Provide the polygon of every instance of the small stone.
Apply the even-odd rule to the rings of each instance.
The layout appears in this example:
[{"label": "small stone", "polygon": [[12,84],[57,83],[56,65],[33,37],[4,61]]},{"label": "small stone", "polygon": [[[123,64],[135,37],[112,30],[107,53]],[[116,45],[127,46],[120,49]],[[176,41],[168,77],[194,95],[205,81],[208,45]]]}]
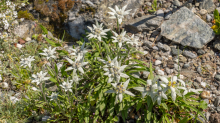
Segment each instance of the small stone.
[{"label": "small stone", "polygon": [[189,63],[185,63],[183,66],[183,68],[189,68],[190,66],[190,64]]},{"label": "small stone", "polygon": [[167,21],[169,19],[172,14],[172,11],[168,11],[170,12],[166,13],[165,18]]},{"label": "small stone", "polygon": [[182,50],[174,48],[173,46],[171,49],[172,54],[174,55],[178,55],[182,54]]},{"label": "small stone", "polygon": [[162,62],[160,60],[156,60],[155,63],[156,66],[161,64]]},{"label": "small stone", "polygon": [[165,17],[164,16],[164,11],[161,9],[157,10],[157,14],[156,12],[157,16]]},{"label": "small stone", "polygon": [[219,114],[220,112],[220,106],[218,106],[216,110],[218,111]]},{"label": "small stone", "polygon": [[214,104],[215,107],[218,107],[220,103],[220,96],[217,96],[213,104]]},{"label": "small stone", "polygon": [[25,44],[26,40],[25,42],[24,40],[20,38],[18,41],[19,44]]},{"label": "small stone", "polygon": [[206,84],[207,85],[205,82],[201,82],[201,86],[204,88],[206,88]]},{"label": "small stone", "polygon": [[9,87],[8,83],[4,82],[2,82],[1,84],[0,82],[0,87],[4,89],[8,89]]},{"label": "small stone", "polygon": [[195,5],[197,7],[201,4],[197,2]]},{"label": "small stone", "polygon": [[197,123],[205,123],[205,119],[200,116],[198,116],[197,121]]},{"label": "small stone", "polygon": [[170,69],[166,67],[165,69],[166,73],[170,75],[171,74],[173,73],[173,69]]},{"label": "small stone", "polygon": [[214,48],[220,51],[220,42],[218,41],[217,41],[213,42],[213,44]]},{"label": "small stone", "polygon": [[207,10],[203,9],[200,10],[200,15],[204,15],[207,14]]},{"label": "small stone", "polygon": [[189,51],[185,50],[183,51],[183,55],[192,59],[196,58],[197,56],[197,55]]},{"label": "small stone", "polygon": [[209,99],[204,99],[204,100],[208,105],[209,103]]},{"label": "small stone", "polygon": [[198,67],[197,68],[197,72],[201,74],[202,72],[202,70],[200,66]]},{"label": "small stone", "polygon": [[157,46],[153,46],[152,48],[153,50],[157,50],[158,52],[159,48]]},{"label": "small stone", "polygon": [[200,87],[198,83],[197,82],[193,82],[193,86],[194,85],[196,89],[199,89]]},{"label": "small stone", "polygon": [[209,121],[209,118],[211,114],[210,112],[205,112],[205,116],[207,121]]},{"label": "small stone", "polygon": [[142,17],[143,13],[142,12],[138,12],[137,15],[138,17]]},{"label": "small stone", "polygon": [[208,14],[207,13],[206,18],[207,22],[210,22],[212,19],[212,17]]},{"label": "small stone", "polygon": [[156,73],[159,75],[164,76],[164,71],[160,70],[156,70]]},{"label": "small stone", "polygon": [[213,0],[202,0],[200,3],[199,7],[200,9],[204,9],[208,11],[209,13],[215,10],[215,8],[216,8],[214,3]]},{"label": "small stone", "polygon": [[50,116],[43,116],[42,119],[42,121],[48,121],[46,120],[50,118]]},{"label": "small stone", "polygon": [[211,98],[210,91],[204,91],[200,94],[201,98],[206,99],[210,99]]},{"label": "small stone", "polygon": [[207,53],[203,50],[201,49],[196,52],[200,55],[206,54],[204,53]]},{"label": "small stone", "polygon": [[174,69],[177,71],[181,71],[181,67],[176,64],[174,64]]},{"label": "small stone", "polygon": [[163,46],[163,50],[167,52],[167,51],[171,51],[171,49],[168,45],[164,44]]},{"label": "small stone", "polygon": [[181,7],[181,2],[180,4],[179,0],[174,0],[173,3],[175,5],[179,7],[180,5]]},{"label": "small stone", "polygon": [[159,42],[158,41],[157,46],[159,49],[163,49],[163,44]]},{"label": "small stone", "polygon": [[220,74],[216,74],[214,78],[218,81],[220,81]]},{"label": "small stone", "polygon": [[202,78],[200,77],[198,77],[196,78],[197,82],[201,83],[202,82]]}]

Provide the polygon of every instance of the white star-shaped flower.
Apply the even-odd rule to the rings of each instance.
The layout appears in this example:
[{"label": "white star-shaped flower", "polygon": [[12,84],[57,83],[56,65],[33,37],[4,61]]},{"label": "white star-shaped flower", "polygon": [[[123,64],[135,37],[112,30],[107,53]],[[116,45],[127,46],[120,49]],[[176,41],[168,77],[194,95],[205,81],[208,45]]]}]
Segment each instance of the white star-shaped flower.
[{"label": "white star-shaped flower", "polygon": [[96,25],[93,24],[93,28],[88,26],[86,26],[90,29],[91,33],[89,33],[88,37],[87,35],[88,39],[95,38],[99,39],[98,40],[98,41],[102,41],[101,38],[103,37],[104,38],[108,38],[104,35],[108,35],[105,33],[107,32],[111,29],[103,29],[103,25],[102,27],[103,23],[100,24],[100,26],[96,20]]},{"label": "white star-shaped flower", "polygon": [[125,10],[127,6],[126,4],[123,8],[122,6],[122,10],[121,8],[120,10],[116,4],[115,9],[111,8],[112,7],[107,7],[113,12],[107,12],[111,15],[113,15],[109,18],[113,19],[117,19],[118,23],[121,24],[122,22],[122,20],[126,14],[127,16],[131,10],[130,8],[130,10],[126,10],[125,12]]},{"label": "white star-shaped flower", "polygon": [[43,53],[38,53],[41,55],[46,56],[47,60],[51,58],[57,59],[56,58],[56,56],[54,55],[56,48],[51,49],[51,48],[50,46],[47,50],[46,47],[43,51],[45,52]]},{"label": "white star-shaped flower", "polygon": [[112,31],[115,36],[112,36],[113,39],[115,39],[111,42],[118,42],[118,45],[120,49],[122,47],[122,43],[126,42],[128,39],[124,36],[126,35],[126,31],[124,31],[120,34],[118,35],[116,32]]},{"label": "white star-shaped flower", "polygon": [[71,79],[69,83],[68,79],[66,83],[65,81],[61,84],[63,85],[59,85],[66,91],[64,92],[68,91],[72,92],[72,88],[71,90],[73,81]]},{"label": "white star-shaped flower", "polygon": [[47,74],[47,72],[43,73],[43,71],[38,72],[40,73],[34,74],[32,75],[33,79],[32,82],[34,83],[35,81],[38,86],[41,82],[51,79],[49,78],[51,77],[45,77]]}]

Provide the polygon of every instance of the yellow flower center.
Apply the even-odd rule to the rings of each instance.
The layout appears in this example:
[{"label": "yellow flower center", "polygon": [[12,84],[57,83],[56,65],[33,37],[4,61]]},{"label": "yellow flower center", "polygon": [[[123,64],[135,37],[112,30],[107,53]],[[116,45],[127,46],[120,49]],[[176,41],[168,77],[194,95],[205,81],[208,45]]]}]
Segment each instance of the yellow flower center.
[{"label": "yellow flower center", "polygon": [[168,86],[170,86],[175,87],[176,81],[172,81],[174,82],[169,81]]}]

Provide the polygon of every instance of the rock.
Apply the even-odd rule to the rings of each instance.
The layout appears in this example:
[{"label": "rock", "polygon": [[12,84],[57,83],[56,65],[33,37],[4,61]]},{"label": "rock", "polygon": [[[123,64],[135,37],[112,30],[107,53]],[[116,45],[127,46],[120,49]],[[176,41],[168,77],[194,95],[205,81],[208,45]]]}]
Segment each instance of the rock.
[{"label": "rock", "polygon": [[181,67],[176,64],[174,64],[174,69],[177,71],[181,71]]},{"label": "rock", "polygon": [[171,16],[169,20],[163,22],[161,26],[161,35],[166,37],[166,38],[175,42],[178,43],[182,44],[183,46],[187,46],[195,48],[201,48],[206,44],[212,40],[214,38],[215,34],[208,24],[207,24],[201,19],[196,15],[191,12],[188,8],[184,7],[183,7],[180,9]]},{"label": "rock", "polygon": [[201,83],[202,82],[202,78],[200,77],[196,77],[197,82]]},{"label": "rock", "polygon": [[25,42],[24,40],[20,38],[18,41],[19,44],[25,44],[26,40]]},{"label": "rock", "polygon": [[159,49],[163,49],[163,44],[159,42],[158,41],[157,46]]},{"label": "rock", "polygon": [[220,51],[220,42],[218,41],[217,41],[213,42],[213,44],[214,48]]},{"label": "rock", "polygon": [[28,37],[24,40],[28,42],[32,40],[30,39],[32,38]]},{"label": "rock", "polygon": [[210,117],[210,122],[213,123],[220,123],[220,114],[216,113],[214,115],[213,113]]},{"label": "rock", "polygon": [[200,94],[201,98],[206,99],[210,99],[211,98],[210,91],[204,91]]},{"label": "rock", "polygon": [[214,104],[215,107],[218,107],[220,103],[220,96],[216,97],[216,98],[213,104]]},{"label": "rock", "polygon": [[[151,49],[153,48],[153,43],[149,41],[144,41],[143,44],[144,45]],[[144,47],[143,46],[143,48],[144,48]]]},{"label": "rock", "polygon": [[199,15],[203,15],[207,14],[207,10],[203,9],[201,9],[199,13],[201,14]]},{"label": "rock", "polygon": [[138,17],[142,17],[143,13],[142,12],[138,12],[137,15]]},{"label": "rock", "polygon": [[146,15],[148,16],[143,16],[139,18],[134,19],[132,22],[125,24],[125,30],[128,30],[126,31],[134,33],[141,32],[145,32],[156,29],[157,28],[158,28],[163,20],[163,17],[152,15]]},{"label": "rock", "polygon": [[34,21],[24,20],[26,21],[21,22],[21,24],[15,27],[15,29],[13,31],[14,35],[19,37],[23,39],[25,39],[29,37],[30,39],[34,33],[35,29],[35,25],[36,26]]},{"label": "rock", "polygon": [[202,74],[202,70],[200,65],[198,68],[197,66],[197,72],[200,74]]},{"label": "rock", "polygon": [[173,73],[174,70],[172,69],[170,69],[166,67],[165,70],[168,75],[172,73]]},{"label": "rock", "polygon": [[193,82],[193,86],[194,85],[196,89],[199,89],[200,87],[198,83],[197,82]]},{"label": "rock", "polygon": [[189,51],[185,50],[183,51],[183,55],[192,59],[196,58],[197,56],[197,55]]},{"label": "rock", "polygon": [[174,5],[180,7],[181,5],[182,4],[178,1],[180,0],[174,0],[173,3]]},{"label": "rock", "polygon": [[173,55],[178,55],[182,54],[182,50],[178,49],[177,50],[174,46],[173,48],[172,46],[171,51]]},{"label": "rock", "polygon": [[205,116],[207,121],[209,121],[210,115],[212,115],[208,112],[205,112]]},{"label": "rock", "polygon": [[171,51],[171,49],[168,45],[164,44],[163,46],[163,50],[167,52],[167,51]]},{"label": "rock", "polygon": [[202,0],[200,3],[199,7],[200,9],[204,9],[208,11],[209,13],[215,10],[215,6],[213,0]]},{"label": "rock", "polygon": [[158,75],[164,76],[164,71],[160,70],[155,70]]},{"label": "rock", "polygon": [[216,110],[218,111],[219,114],[220,112],[220,106],[218,106]]},{"label": "rock", "polygon": [[160,60],[156,60],[155,63],[156,66],[161,64],[162,62]]},{"label": "rock", "polygon": [[214,78],[218,81],[220,81],[220,74],[216,74]]},{"label": "rock", "polygon": [[207,13],[206,18],[207,22],[210,22],[212,19],[212,17],[208,14]]},{"label": "rock", "polygon": [[169,19],[172,14],[172,11],[168,11],[170,12],[166,13],[165,18],[167,21]]},{"label": "rock", "polygon": [[48,121],[46,120],[52,117],[49,116],[43,116],[42,119],[42,121]]},{"label": "rock", "polygon": [[183,65],[183,68],[187,68],[190,67],[189,63],[187,63]]},{"label": "rock", "polygon": [[164,17],[164,11],[162,9],[158,9],[160,10],[157,10],[156,15],[159,16]]},{"label": "rock", "polygon": [[204,50],[200,49],[197,51],[198,55],[202,55],[206,53]]},{"label": "rock", "polygon": [[205,123],[205,119],[200,116],[198,116],[197,121],[197,123]]}]

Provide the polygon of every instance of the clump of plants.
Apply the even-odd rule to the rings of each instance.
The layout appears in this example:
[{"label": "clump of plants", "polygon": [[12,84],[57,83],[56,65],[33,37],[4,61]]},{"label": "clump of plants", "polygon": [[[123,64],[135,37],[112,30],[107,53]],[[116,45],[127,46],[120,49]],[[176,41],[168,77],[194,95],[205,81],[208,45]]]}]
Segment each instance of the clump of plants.
[{"label": "clump of plants", "polygon": [[[126,9],[127,5],[121,8],[115,5],[115,9],[109,7],[111,18],[117,20],[117,30],[113,31],[109,29],[104,29],[103,23],[96,22],[92,27],[88,27],[90,32],[85,36],[90,40],[87,42],[81,40],[77,42],[81,47],[72,46],[72,47],[65,46],[63,41],[57,41],[52,39],[44,38],[49,44],[46,44],[33,42],[28,44],[22,49],[7,50],[7,57],[3,55],[4,59],[8,59],[7,64],[9,70],[3,70],[5,75],[11,75],[12,81],[21,87],[27,83],[22,92],[22,97],[19,99],[14,96],[13,100],[15,105],[20,103],[24,105],[18,110],[23,110],[23,116],[33,121],[62,122],[116,122],[121,118],[125,121],[129,118],[135,118],[134,114],[138,115],[136,122],[181,122],[196,121],[199,115],[205,118],[202,112],[202,110],[207,108],[207,104],[198,97],[191,96],[199,93],[203,90],[192,89],[191,84],[180,79],[179,75],[173,75],[172,77],[162,76],[157,76],[153,75],[153,69],[151,63],[147,63],[143,61],[132,58],[132,54],[144,54],[136,49],[139,39],[133,35],[128,36],[125,31],[119,29],[124,17],[131,11]],[[150,74],[147,80],[132,75],[143,71],[149,71]],[[49,33],[45,27],[41,26],[44,34]],[[53,89],[48,88],[48,84],[53,84]],[[17,53],[10,53],[15,50]],[[19,57],[18,53],[24,56]],[[5,45],[3,48],[7,49]],[[149,68],[145,66],[150,66]]]},{"label": "clump of plants", "polygon": [[215,33],[215,34],[219,35],[220,33],[220,20],[219,13],[217,9],[215,9],[214,14],[214,18],[213,23],[215,24],[211,27]]}]

